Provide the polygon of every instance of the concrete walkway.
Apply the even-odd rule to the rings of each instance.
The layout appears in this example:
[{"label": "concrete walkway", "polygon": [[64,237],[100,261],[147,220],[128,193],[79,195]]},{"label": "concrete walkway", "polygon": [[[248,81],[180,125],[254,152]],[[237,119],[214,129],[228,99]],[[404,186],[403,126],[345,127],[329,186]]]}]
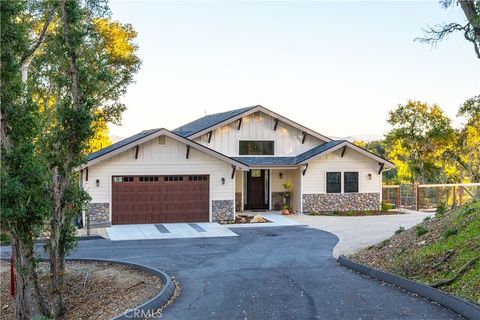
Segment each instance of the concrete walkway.
[{"label": "concrete walkway", "polygon": [[224,226],[217,223],[165,223],[163,224],[143,224],[121,225],[114,225],[105,229],[109,239],[113,241],[128,240],[164,239],[195,238],[224,237],[239,236]]},{"label": "concrete walkway", "polygon": [[407,229],[423,221],[425,217],[433,215],[432,211],[428,213],[411,210],[407,210],[405,214],[376,216],[359,216],[355,217],[337,216],[320,216],[298,215],[288,216],[288,218],[300,224],[308,225],[309,227],[322,230],[333,233],[340,239],[333,251],[333,255],[336,259],[341,254],[347,255],[391,237],[398,228],[402,226]]}]

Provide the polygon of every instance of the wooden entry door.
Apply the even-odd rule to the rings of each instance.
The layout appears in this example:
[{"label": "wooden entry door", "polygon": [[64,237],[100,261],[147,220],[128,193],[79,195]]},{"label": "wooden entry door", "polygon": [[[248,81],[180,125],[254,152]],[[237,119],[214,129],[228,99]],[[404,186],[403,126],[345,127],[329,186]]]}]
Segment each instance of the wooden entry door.
[{"label": "wooden entry door", "polygon": [[269,209],[269,191],[268,170],[258,169],[251,169],[247,174],[247,209],[253,210],[258,209]]},{"label": "wooden entry door", "polygon": [[112,224],[132,224],[180,222],[192,222],[209,221],[209,175],[177,175],[175,176],[116,176],[112,177]]}]

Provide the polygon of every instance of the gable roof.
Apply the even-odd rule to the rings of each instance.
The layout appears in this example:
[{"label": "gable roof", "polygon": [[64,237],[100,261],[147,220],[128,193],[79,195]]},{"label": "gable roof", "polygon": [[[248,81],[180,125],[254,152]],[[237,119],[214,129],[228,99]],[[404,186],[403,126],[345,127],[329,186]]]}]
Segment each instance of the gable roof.
[{"label": "gable roof", "polygon": [[109,146],[92,153],[87,156],[87,161],[91,161],[95,159],[127,145],[135,142],[136,141],[146,137],[162,129],[158,128],[158,129],[154,129],[146,130],[134,135],[122,140],[112,144]]},{"label": "gable roof", "polygon": [[248,169],[248,165],[234,159],[214,150],[204,146],[196,142],[183,137],[164,128],[157,129],[152,129],[144,131],[111,145],[87,156],[87,163],[76,169],[79,170],[95,164],[134,147],[162,135],[164,135],[175,140],[183,143],[195,149],[221,160],[236,166],[239,170]]},{"label": "gable roof", "polygon": [[188,137],[197,133],[207,128],[209,128],[223,122],[242,114],[258,106],[252,106],[250,107],[242,108],[228,111],[214,114],[206,115],[203,117],[181,126],[172,131],[184,137]]},{"label": "gable roof", "polygon": [[357,151],[368,157],[378,161],[386,165],[386,167],[394,167],[394,164],[387,160],[367,150],[353,144],[346,140],[333,140],[308,150],[296,156],[290,157],[273,157],[275,156],[257,157],[246,156],[232,157],[236,160],[242,162],[251,167],[272,166],[287,166],[298,165],[308,163],[308,161],[322,155],[338,150],[343,147],[348,147]]},{"label": "gable roof", "polygon": [[205,116],[196,120],[179,127],[172,131],[186,138],[193,139],[206,133],[216,128],[230,123],[250,114],[260,111],[287,124],[288,124],[324,141],[328,142],[332,140],[332,139],[321,134],[285,117],[270,110],[260,105],[253,106]]},{"label": "gable roof", "polygon": [[347,147],[352,149],[368,157],[378,161],[379,163],[383,163],[386,167],[391,168],[396,166],[393,163],[386,159],[365,149],[354,144],[346,140],[334,140],[329,142],[315,147],[301,154],[296,157],[296,164],[305,164],[311,159],[315,158],[321,155],[330,153],[340,149],[340,148]]},{"label": "gable roof", "polygon": [[248,157],[234,157],[232,158],[243,163],[249,166],[288,166],[295,165],[295,158],[297,157],[280,157],[270,156],[252,157],[246,156]]}]

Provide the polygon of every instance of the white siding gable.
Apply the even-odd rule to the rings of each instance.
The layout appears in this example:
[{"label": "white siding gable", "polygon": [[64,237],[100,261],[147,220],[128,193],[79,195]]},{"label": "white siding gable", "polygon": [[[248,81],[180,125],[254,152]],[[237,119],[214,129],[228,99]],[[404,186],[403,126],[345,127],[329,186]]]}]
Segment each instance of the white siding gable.
[{"label": "white siding gable", "polygon": [[[89,193],[92,198],[92,203],[105,202],[111,203],[111,184],[112,176],[119,175],[172,175],[197,174],[210,175],[210,200],[234,200],[234,181],[231,177],[231,165],[195,149],[190,147],[189,159],[186,159],[186,145],[171,138],[167,137],[166,141],[166,145],[159,145],[158,140],[154,138],[140,145],[137,159],[135,159],[135,147],[111,157],[88,168],[89,172],[88,176],[88,181],[84,181],[84,187]],[[100,179],[100,186],[96,186],[96,179]],[[225,185],[220,181],[225,177]]]},{"label": "white siding gable", "polygon": [[[378,193],[381,189],[382,175],[378,175],[378,171],[379,167],[378,162],[348,147],[342,159],[341,154],[341,150],[336,151],[319,157],[309,162],[305,176],[303,176],[303,194],[317,194],[326,192],[326,172],[342,172],[342,193],[343,191],[343,172],[350,171],[359,172],[359,193]],[[368,178],[368,174],[371,174],[371,179]]]},{"label": "white siding gable", "polygon": [[274,118],[262,112],[256,112],[256,113],[243,117],[240,130],[238,130],[238,120],[218,128],[213,131],[211,142],[208,144],[208,133],[194,139],[194,141],[229,156],[239,156],[239,141],[244,140],[274,140],[275,156],[295,156],[316,146],[325,142],[311,135],[307,135],[306,141],[302,145],[302,131],[279,120],[276,132],[273,130],[274,126]]}]

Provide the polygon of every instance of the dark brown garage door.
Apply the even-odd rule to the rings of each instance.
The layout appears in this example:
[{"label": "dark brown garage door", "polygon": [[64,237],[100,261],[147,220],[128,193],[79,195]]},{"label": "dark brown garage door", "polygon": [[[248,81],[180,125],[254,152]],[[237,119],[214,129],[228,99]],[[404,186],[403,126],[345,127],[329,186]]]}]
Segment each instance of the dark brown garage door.
[{"label": "dark brown garage door", "polygon": [[209,221],[209,177],[206,175],[177,175],[175,176],[116,176],[112,177],[112,224],[126,224],[157,223],[180,222],[190,222]]}]

